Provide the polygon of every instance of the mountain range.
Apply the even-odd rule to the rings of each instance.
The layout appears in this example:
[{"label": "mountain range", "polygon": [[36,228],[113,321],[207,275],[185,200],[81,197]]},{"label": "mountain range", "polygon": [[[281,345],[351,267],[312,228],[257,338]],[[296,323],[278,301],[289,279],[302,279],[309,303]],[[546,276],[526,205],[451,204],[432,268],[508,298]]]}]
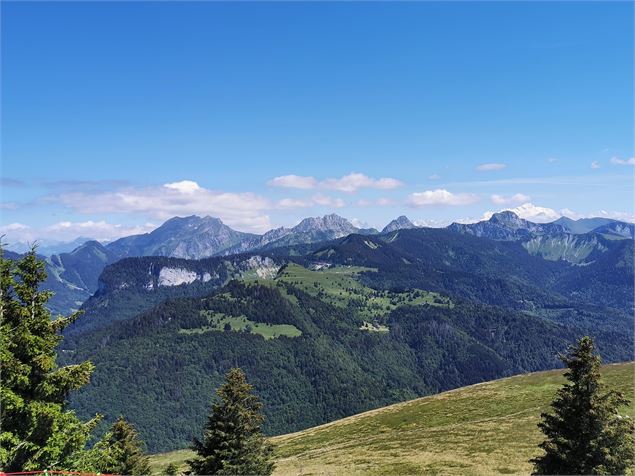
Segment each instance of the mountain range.
[{"label": "mountain range", "polygon": [[[86,241],[71,251],[45,256],[48,274],[47,288],[56,291],[49,307],[56,313],[65,313],[77,308],[97,290],[98,279],[105,266],[126,257],[161,256],[189,259],[199,259],[215,256],[227,256],[246,252],[274,250],[278,248],[293,247],[301,254],[307,250],[306,245],[341,238],[351,234],[370,235],[384,234],[403,229],[417,228],[407,217],[401,216],[387,224],[381,232],[374,229],[360,229],[346,219],[335,214],[306,218],[292,228],[279,227],[260,235],[235,231],[217,218],[192,216],[172,218],[150,233],[130,236],[105,244],[92,240]],[[612,247],[615,240],[634,239],[635,228],[633,224],[602,218],[574,220],[564,217],[551,223],[540,224],[522,219],[511,211],[495,213],[489,220],[471,224],[453,223],[446,228],[454,232],[497,240],[520,241],[529,252],[551,260],[563,260],[578,264],[588,263]]]},{"label": "mountain range", "polygon": [[[131,256],[108,263],[98,278],[95,293],[81,306],[85,313],[66,330],[60,356],[65,364],[90,359],[97,367],[90,385],[75,395],[70,403],[83,418],[101,411],[108,423],[122,413],[135,423],[152,451],[182,448],[201,427],[210,397],[229,367],[241,366],[265,402],[266,430],[270,435],[295,431],[383,405],[489,379],[558,366],[556,355],[578,336],[592,335],[605,362],[629,360],[633,352],[633,320],[634,241],[621,235],[623,225],[607,230],[605,222],[585,233],[574,233],[563,224],[534,224],[506,212],[481,223],[443,229],[410,227],[402,218],[394,229],[381,233],[350,233],[339,218],[310,220],[282,238],[318,232],[326,240],[300,245],[288,239],[284,245],[198,259],[159,256]],[[594,249],[577,263],[568,258],[575,255],[556,252],[563,240],[595,240]],[[547,244],[532,250],[532,240],[552,240],[553,254],[546,253]]]}]

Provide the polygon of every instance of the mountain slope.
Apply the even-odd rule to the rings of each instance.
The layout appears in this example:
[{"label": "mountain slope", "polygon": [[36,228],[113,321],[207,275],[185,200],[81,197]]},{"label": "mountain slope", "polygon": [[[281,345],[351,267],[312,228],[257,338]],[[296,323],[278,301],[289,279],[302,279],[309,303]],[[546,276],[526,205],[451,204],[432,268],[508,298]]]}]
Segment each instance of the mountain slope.
[{"label": "mountain slope", "polygon": [[[297,430],[396,401],[516,373],[555,367],[557,353],[582,334],[592,334],[607,361],[623,360],[632,354],[632,334],[624,329],[628,325],[603,309],[594,313],[543,294],[535,298],[535,312],[522,312],[510,306],[492,305],[431,289],[427,284],[443,284],[444,280],[430,281],[415,273],[408,276],[408,286],[372,286],[404,276],[404,268],[388,268],[381,254],[378,267],[338,266],[320,261],[312,263],[313,270],[291,263],[268,275],[250,273],[207,295],[199,280],[211,262],[230,270],[221,258],[174,264],[174,258],[130,258],[109,268],[107,289],[116,290],[91,299],[93,306],[76,324],[102,318],[102,327],[67,333],[61,355],[66,364],[89,359],[97,366],[92,382],[72,398],[72,405],[82,417],[102,410],[108,421],[122,413],[137,425],[151,450],[164,450],[185,445],[203,420],[210,396],[230,366],[242,366],[261,395],[267,408],[266,432],[274,434]],[[165,267],[183,270],[194,281],[174,286],[148,286]],[[378,238],[352,235],[341,240],[347,244],[359,240],[370,255],[382,249],[403,257],[405,244],[395,238],[392,246],[380,240],[374,249],[363,242]],[[536,305],[566,303],[570,317],[561,323],[557,308],[548,320],[537,311],[549,311]],[[519,244],[486,241],[493,248],[516,247],[528,260],[536,260],[548,268],[561,266],[528,255]],[[487,276],[474,279],[474,293],[490,294]],[[538,292],[518,280],[516,295],[530,297]],[[134,283],[127,272],[119,275],[113,271],[137,263]],[[459,240],[483,240],[436,230]],[[425,230],[399,230],[399,234],[431,233]],[[497,300],[513,304],[516,294]],[[444,273],[454,283],[450,267]],[[148,259],[156,264],[149,274]],[[108,324],[113,318],[126,319]],[[603,322],[592,320],[601,315]]]},{"label": "mountain slope", "polygon": [[511,211],[504,211],[493,215],[489,220],[471,224],[452,223],[447,229],[454,232],[504,241],[520,241],[529,253],[554,261],[562,260],[577,264],[587,264],[597,259],[598,255],[617,245],[611,242],[627,239],[632,239],[635,232],[635,225],[607,219],[599,218],[574,220],[564,217],[552,223],[540,224],[524,220]]},{"label": "mountain slope", "polygon": [[224,255],[257,250],[270,250],[276,248],[313,243],[331,240],[343,237],[352,233],[375,234],[377,230],[363,230],[356,227],[346,219],[336,214],[332,214],[321,217],[311,217],[303,219],[300,223],[291,228],[283,227],[271,230],[255,239],[240,243],[225,251]]},{"label": "mountain slope", "polygon": [[386,233],[397,230],[402,229],[406,229],[417,228],[406,216],[403,215],[393,220],[389,223],[383,228],[382,233]]},{"label": "mountain slope", "polygon": [[509,211],[504,211],[495,214],[488,220],[470,224],[453,223],[447,227],[450,231],[498,240],[515,240],[526,239],[535,236],[556,233],[562,233],[566,231],[564,227],[556,223],[538,224],[521,218],[513,212]]},{"label": "mountain slope", "polygon": [[[558,388],[564,381],[561,370],[555,370],[511,377],[479,384],[374,410],[296,433],[272,438],[275,447],[276,475],[317,474],[502,474],[529,474],[532,468],[528,460],[541,453],[537,445],[543,438],[537,426],[542,411],[546,411]],[[602,378],[609,388],[622,391],[632,404],[622,412],[635,418],[635,366],[632,362],[601,367]],[[185,470],[184,461],[192,456],[189,449],[151,456],[151,462],[155,474],[162,474],[169,463],[174,462]]]},{"label": "mountain slope", "polygon": [[553,223],[563,226],[567,232],[578,234],[584,234],[596,230],[597,228],[615,223],[622,223],[612,219],[599,217],[591,218],[584,218],[576,220],[563,216]]},{"label": "mountain slope", "polygon": [[219,218],[190,216],[185,218],[178,217],[172,218],[150,233],[122,238],[107,245],[109,250],[121,257],[132,256],[164,256],[193,259],[199,259],[215,255],[243,241],[255,239],[255,235],[234,230],[223,223]]}]

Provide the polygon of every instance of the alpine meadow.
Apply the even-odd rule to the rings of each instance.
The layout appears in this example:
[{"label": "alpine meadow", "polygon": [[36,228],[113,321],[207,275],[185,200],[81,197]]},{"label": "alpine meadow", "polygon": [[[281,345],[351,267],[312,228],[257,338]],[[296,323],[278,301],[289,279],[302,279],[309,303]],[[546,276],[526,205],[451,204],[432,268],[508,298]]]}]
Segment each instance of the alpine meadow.
[{"label": "alpine meadow", "polygon": [[23,2],[0,2],[0,157],[0,474],[5,475],[486,475],[497,474],[635,475],[635,307],[634,6],[633,2],[342,2],[90,2]]}]

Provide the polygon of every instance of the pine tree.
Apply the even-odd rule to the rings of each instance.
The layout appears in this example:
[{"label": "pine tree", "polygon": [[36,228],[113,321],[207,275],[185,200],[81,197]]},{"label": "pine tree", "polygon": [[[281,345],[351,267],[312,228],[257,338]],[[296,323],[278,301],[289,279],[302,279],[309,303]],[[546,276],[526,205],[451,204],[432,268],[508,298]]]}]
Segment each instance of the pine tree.
[{"label": "pine tree", "polygon": [[568,369],[564,375],[568,381],[558,392],[552,404],[553,413],[541,415],[543,420],[538,426],[546,435],[546,440],[539,445],[545,452],[542,456],[532,459],[535,474],[624,474],[626,470],[632,468],[634,460],[633,437],[633,421],[627,416],[620,415],[618,409],[630,403],[617,391],[602,392],[599,369],[601,362],[599,356],[595,354],[593,340],[584,336],[576,345],[570,348],[569,353],[561,358]]},{"label": "pine tree", "polygon": [[177,464],[173,462],[171,464],[170,462],[166,468],[165,473],[168,476],[175,476],[179,474],[179,468]]},{"label": "pine tree", "polygon": [[261,432],[261,426],[264,419],[261,413],[262,405],[257,396],[252,393],[253,387],[248,383],[242,370],[235,368],[226,373],[226,382],[216,391],[220,400],[214,403],[205,428],[202,441],[195,438],[192,448],[199,456],[188,462],[193,474],[203,475],[230,474],[249,474],[268,475],[272,473],[275,464],[271,461],[272,448],[266,441]]},{"label": "pine tree", "polygon": [[61,339],[60,331],[76,319],[79,313],[53,319],[45,305],[52,295],[50,291],[40,291],[39,287],[46,278],[43,262],[37,259],[34,248],[18,261],[4,259],[0,245],[0,356],[2,385],[0,389],[1,422],[0,441],[0,468],[5,471],[52,469],[76,469],[84,456],[84,447],[98,418],[83,424],[73,412],[66,409],[65,400],[70,392],[87,384],[94,367],[90,362],[62,367],[57,367],[55,350]]},{"label": "pine tree", "polygon": [[98,468],[101,472],[114,474],[138,476],[150,474],[150,467],[149,460],[144,450],[144,445],[135,428],[128,422],[123,417],[119,417],[113,424],[109,432],[105,434],[101,441],[97,444],[95,449],[99,452],[100,460]]}]

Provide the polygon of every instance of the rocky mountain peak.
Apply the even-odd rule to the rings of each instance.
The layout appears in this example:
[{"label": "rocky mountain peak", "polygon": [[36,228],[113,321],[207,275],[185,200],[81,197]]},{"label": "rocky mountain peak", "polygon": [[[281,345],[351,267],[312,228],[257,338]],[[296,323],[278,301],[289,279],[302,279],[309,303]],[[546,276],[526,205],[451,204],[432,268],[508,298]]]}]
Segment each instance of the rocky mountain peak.
[{"label": "rocky mountain peak", "polygon": [[528,223],[527,221],[521,218],[515,213],[509,210],[505,210],[497,213],[494,213],[489,220],[489,222],[509,226],[516,228],[526,228]]},{"label": "rocky mountain peak", "polygon": [[348,220],[336,214],[331,214],[321,217],[311,217],[303,219],[301,222],[292,229],[295,232],[299,232],[306,233],[322,231],[330,231],[348,234],[357,232],[357,228],[352,225]]},{"label": "rocky mountain peak", "polygon": [[384,233],[394,231],[401,229],[406,229],[417,228],[406,216],[403,215],[393,220],[385,226],[381,233]]}]

